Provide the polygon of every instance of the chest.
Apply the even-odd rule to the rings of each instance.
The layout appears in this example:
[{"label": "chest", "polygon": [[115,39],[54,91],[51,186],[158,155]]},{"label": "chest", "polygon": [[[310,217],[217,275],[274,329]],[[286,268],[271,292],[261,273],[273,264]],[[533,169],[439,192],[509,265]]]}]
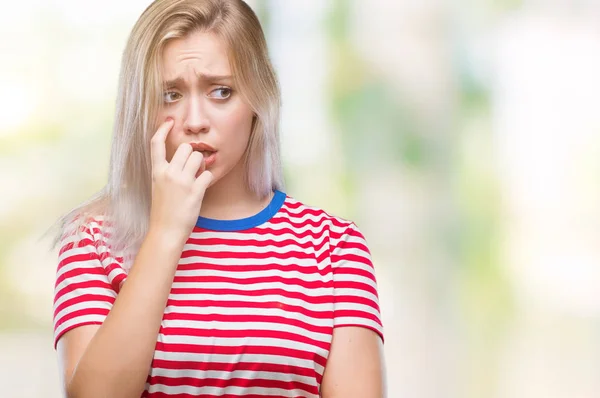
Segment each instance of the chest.
[{"label": "chest", "polygon": [[284,396],[318,396],[318,390],[329,351],[333,329],[333,288],[331,275],[314,254],[307,251],[294,254],[287,253],[209,252],[193,250],[184,253],[177,269],[162,321],[151,371],[158,385],[166,369],[172,383],[187,383],[196,395],[217,387],[222,392],[240,393],[240,387],[246,393],[257,389]]}]

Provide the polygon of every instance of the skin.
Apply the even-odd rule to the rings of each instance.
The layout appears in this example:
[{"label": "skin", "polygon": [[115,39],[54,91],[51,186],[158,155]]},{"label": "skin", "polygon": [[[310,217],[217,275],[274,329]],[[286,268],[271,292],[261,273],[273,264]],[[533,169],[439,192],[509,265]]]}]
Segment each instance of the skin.
[{"label": "skin", "polygon": [[213,173],[213,181],[205,195],[200,215],[218,219],[239,219],[255,214],[268,204],[272,197],[258,198],[246,188],[243,182],[244,174],[243,156],[248,145],[254,114],[234,85],[226,45],[214,34],[197,31],[182,39],[172,41],[165,47],[163,55],[163,74],[165,82],[176,81],[176,84],[166,84],[164,96],[164,106],[158,114],[159,123],[169,118],[174,119],[174,125],[167,138],[166,145],[167,160],[171,158],[179,146],[191,142],[204,142],[217,149],[216,162],[207,168]]},{"label": "skin", "polygon": [[[144,386],[165,304],[181,251],[198,214],[209,218],[232,219],[248,217],[264,208],[271,198],[257,198],[245,188],[242,159],[248,144],[254,114],[236,91],[231,78],[208,79],[204,76],[231,76],[225,45],[212,34],[197,32],[185,38],[172,41],[166,47],[163,56],[163,70],[167,81],[178,79],[177,83],[165,90],[165,105],[158,116],[160,127],[152,139],[153,201],[149,233],[104,325],[88,325],[69,330],[58,342],[57,350],[63,385],[68,397],[124,397],[139,396]],[[371,330],[358,327],[341,327],[334,330],[332,344],[321,387],[321,397],[326,398],[379,398],[385,396],[383,355],[381,339]],[[215,163],[206,168],[201,153],[193,152],[189,142],[206,142],[218,151]]]},{"label": "skin", "polygon": [[334,328],[332,343],[321,386],[321,397],[326,398],[382,398],[386,396],[385,368],[382,339],[373,331],[366,328],[350,326]]}]

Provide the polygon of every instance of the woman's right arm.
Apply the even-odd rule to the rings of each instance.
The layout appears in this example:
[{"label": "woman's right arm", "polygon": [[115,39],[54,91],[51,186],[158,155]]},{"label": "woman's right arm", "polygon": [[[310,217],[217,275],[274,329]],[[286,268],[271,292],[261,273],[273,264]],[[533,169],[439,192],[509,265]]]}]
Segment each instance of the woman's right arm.
[{"label": "woman's right arm", "polygon": [[162,317],[183,245],[158,231],[150,231],[141,246],[127,279],[102,325],[85,325],[66,332],[58,341],[57,348],[64,386],[68,398],[115,397],[139,397],[143,392],[160,327]]},{"label": "woman's right arm", "polygon": [[[166,159],[165,140],[174,123],[171,119],[161,125],[153,137],[151,143],[152,165],[152,201],[149,230],[137,254],[126,281],[101,325],[84,325],[72,329],[59,338],[57,347],[67,398],[126,398],[139,397],[143,392],[151,363],[162,318],[175,273],[184,245],[196,222],[205,192],[212,182],[213,175],[204,168],[202,153],[192,151],[190,144],[180,145],[169,163]],[[200,175],[195,177],[199,169]]]}]

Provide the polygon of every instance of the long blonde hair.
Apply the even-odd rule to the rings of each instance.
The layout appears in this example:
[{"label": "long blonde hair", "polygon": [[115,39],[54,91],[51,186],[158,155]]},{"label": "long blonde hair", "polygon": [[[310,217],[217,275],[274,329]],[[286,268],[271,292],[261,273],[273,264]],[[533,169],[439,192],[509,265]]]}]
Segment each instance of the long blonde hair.
[{"label": "long blonde hair", "polygon": [[[162,83],[161,59],[164,46],[171,40],[182,38],[198,30],[213,33],[226,43],[234,81],[240,93],[256,115],[245,157],[246,181],[248,188],[259,197],[264,197],[274,189],[282,190],[284,185],[279,145],[279,117],[281,96],[277,79],[269,57],[265,38],[258,18],[249,6],[241,0],[155,0],[142,14],[132,29],[123,54],[119,81],[109,169],[108,182],[98,193],[63,216],[53,226],[60,225],[60,230],[55,236],[51,247],[56,247],[67,227],[78,230],[91,218],[103,216],[106,229],[110,224],[110,237],[106,243],[111,249],[136,253],[147,233],[151,203],[151,172],[150,139],[158,127],[156,116],[162,105]],[[124,262],[125,269],[131,267],[132,253]]]}]

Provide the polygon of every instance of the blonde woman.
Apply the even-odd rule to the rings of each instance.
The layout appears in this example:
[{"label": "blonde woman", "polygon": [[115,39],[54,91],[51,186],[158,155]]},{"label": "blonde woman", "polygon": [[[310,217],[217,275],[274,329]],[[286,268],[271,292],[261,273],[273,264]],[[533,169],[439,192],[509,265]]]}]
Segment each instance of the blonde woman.
[{"label": "blonde woman", "polygon": [[79,398],[184,397],[309,397],[378,398],[384,396],[383,335],[374,271],[365,239],[355,224],[304,204],[284,193],[278,134],[280,94],[259,20],[242,0],[156,0],[142,14],[133,29],[123,53],[108,184],[95,196],[60,219],[59,250],[54,306],[55,342],[66,396]]}]

